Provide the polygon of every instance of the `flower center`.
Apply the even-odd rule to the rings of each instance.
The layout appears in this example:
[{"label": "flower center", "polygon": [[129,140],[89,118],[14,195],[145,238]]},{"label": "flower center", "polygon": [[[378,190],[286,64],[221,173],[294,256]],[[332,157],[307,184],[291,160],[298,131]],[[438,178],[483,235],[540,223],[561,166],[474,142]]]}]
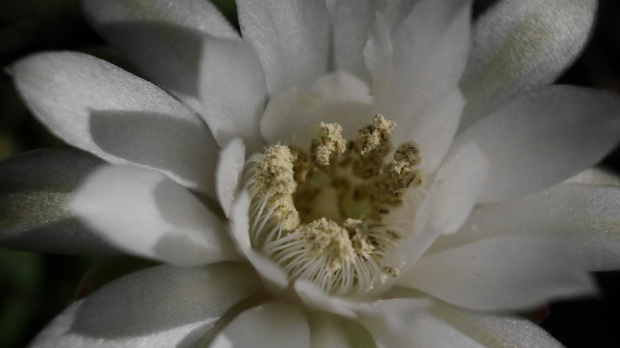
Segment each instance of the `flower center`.
[{"label": "flower center", "polygon": [[307,279],[330,293],[346,294],[370,291],[376,282],[398,274],[395,249],[401,236],[398,228],[387,226],[385,219],[393,209],[403,204],[403,196],[409,188],[421,186],[425,178],[424,171],[413,168],[421,163],[421,157],[418,145],[412,141],[401,144],[393,153],[393,160],[385,162],[392,150],[391,133],[396,124],[377,114],[372,123],[361,128],[356,139],[347,141],[342,138],[342,127],[337,124],[320,123],[319,137],[313,140],[309,153],[294,146],[275,145],[267,149],[264,153],[252,156],[249,161],[252,165],[247,187],[253,199],[250,211],[252,223],[250,234],[253,247],[271,256],[289,275],[291,279]]}]

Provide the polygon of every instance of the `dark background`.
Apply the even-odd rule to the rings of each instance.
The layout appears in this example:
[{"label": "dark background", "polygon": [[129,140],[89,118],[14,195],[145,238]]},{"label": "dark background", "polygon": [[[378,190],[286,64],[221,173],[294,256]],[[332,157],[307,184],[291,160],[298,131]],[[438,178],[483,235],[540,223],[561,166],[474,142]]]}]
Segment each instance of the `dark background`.
[{"label": "dark background", "polygon": [[[79,280],[95,259],[12,251],[0,248],[0,347],[20,347],[26,345],[43,326],[73,301]],[[79,0],[0,0],[0,68],[4,68],[17,59],[31,53],[48,50],[75,50],[89,53],[106,59],[128,70],[133,70],[115,51],[106,47],[102,39],[91,30],[80,13]],[[619,347],[620,301],[620,272],[604,272],[595,275],[601,290],[599,297],[551,304],[549,315],[541,325],[567,347]],[[620,94],[620,0],[600,0],[598,21],[591,41],[578,61],[560,78],[558,82],[613,90]],[[66,145],[56,139],[35,120],[20,100],[7,73],[0,73],[0,160],[17,153],[43,147],[61,147]],[[213,0],[231,21],[236,22],[234,3],[230,0]],[[602,164],[620,174],[620,150],[615,150]],[[494,0],[476,0],[475,15],[483,12]]]}]

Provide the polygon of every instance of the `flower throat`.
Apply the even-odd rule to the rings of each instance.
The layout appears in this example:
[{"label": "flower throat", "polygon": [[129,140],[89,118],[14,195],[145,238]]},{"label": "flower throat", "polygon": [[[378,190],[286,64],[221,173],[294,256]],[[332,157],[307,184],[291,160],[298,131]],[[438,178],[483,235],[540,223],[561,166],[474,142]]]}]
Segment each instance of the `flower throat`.
[{"label": "flower throat", "polygon": [[424,171],[413,168],[421,163],[421,156],[417,144],[412,141],[401,144],[394,152],[392,161],[385,161],[392,150],[391,133],[396,124],[377,114],[372,123],[361,128],[356,139],[347,141],[343,139],[341,126],[334,123],[320,123],[319,138],[313,140],[309,153],[294,146],[275,145],[267,149],[264,153],[252,156],[249,161],[252,165],[248,185],[252,200],[250,215],[252,222],[250,234],[253,247],[271,256],[288,274],[291,279],[305,279],[331,293],[343,294],[358,293],[371,290],[377,280],[385,281],[386,277],[399,275],[394,252],[401,235],[398,228],[387,226],[384,221],[388,214],[403,203],[403,196],[409,188],[419,186],[425,181]]}]

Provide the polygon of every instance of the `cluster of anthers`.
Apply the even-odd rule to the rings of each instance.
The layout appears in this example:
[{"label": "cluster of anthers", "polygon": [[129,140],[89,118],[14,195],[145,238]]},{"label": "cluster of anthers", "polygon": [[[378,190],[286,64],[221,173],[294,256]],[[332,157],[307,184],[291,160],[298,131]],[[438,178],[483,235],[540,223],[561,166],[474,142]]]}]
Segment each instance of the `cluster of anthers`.
[{"label": "cluster of anthers", "polygon": [[355,140],[343,140],[341,125],[334,123],[321,123],[319,127],[320,138],[313,140],[309,153],[294,146],[275,145],[249,159],[250,169],[247,175],[247,186],[252,198],[250,217],[252,222],[250,231],[252,246],[270,256],[286,271],[291,279],[306,279],[329,293],[344,294],[359,293],[371,290],[377,280],[384,281],[390,276],[398,276],[397,261],[394,257],[398,241],[402,238],[402,230],[386,224],[385,219],[393,209],[403,204],[403,197],[408,188],[421,186],[426,176],[422,170],[412,168],[422,163],[418,145],[412,141],[401,144],[394,152],[392,161],[385,163],[388,156],[393,150],[390,133],[396,124],[377,114],[372,123],[363,127]]}]

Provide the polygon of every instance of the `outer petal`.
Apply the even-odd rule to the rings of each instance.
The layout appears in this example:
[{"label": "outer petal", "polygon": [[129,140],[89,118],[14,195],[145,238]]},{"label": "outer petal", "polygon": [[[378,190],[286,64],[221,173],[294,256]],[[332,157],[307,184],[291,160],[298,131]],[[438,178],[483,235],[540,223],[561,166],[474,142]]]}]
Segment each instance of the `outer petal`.
[{"label": "outer petal", "polygon": [[242,35],[257,52],[265,72],[268,92],[272,97],[292,87],[307,87],[317,78],[323,74],[327,68],[329,47],[329,28],[328,15],[325,1],[315,0],[257,1],[253,0],[237,0],[237,6]]},{"label": "outer petal", "polygon": [[245,311],[232,321],[215,339],[211,347],[216,348],[249,347],[263,348],[282,347],[301,348],[310,347],[310,332],[306,315],[302,309],[296,305],[280,301],[276,301],[263,304]]},{"label": "outer petal", "polygon": [[230,217],[230,212],[231,206],[238,188],[238,184],[241,182],[245,160],[245,149],[243,141],[237,138],[230,141],[223,149],[220,154],[216,176],[217,192],[220,204],[227,217]]},{"label": "outer petal", "polygon": [[212,38],[206,38],[208,48],[203,54],[200,79],[200,97],[205,107],[204,113],[206,121],[220,146],[224,146],[234,137],[242,137],[251,152],[260,150],[263,143],[259,130],[260,118],[263,112],[266,95],[265,78],[256,53],[242,40],[224,40]]},{"label": "outer petal", "polygon": [[467,126],[490,111],[518,94],[552,82],[574,61],[587,41],[594,21],[597,4],[597,0],[523,0],[519,1],[502,1],[482,15],[476,22],[474,28],[474,44],[471,57],[461,84],[469,104],[462,125]]},{"label": "outer petal", "polygon": [[224,224],[193,195],[160,173],[139,168],[119,166],[109,166],[101,169],[91,176],[78,191],[70,204],[70,208],[94,228],[103,238],[117,246],[137,255],[148,257],[179,265],[196,265],[238,259],[235,249],[225,230]]},{"label": "outer petal", "polygon": [[360,313],[360,321],[372,335],[378,348],[406,348],[410,347],[433,348],[463,347],[482,348],[479,344],[440,320],[424,312],[426,301],[407,299],[388,299],[379,304],[367,308]]},{"label": "outer petal", "polygon": [[369,81],[369,76],[364,61],[363,51],[367,41],[369,28],[374,17],[374,8],[372,0],[328,0],[327,5],[331,21],[332,31],[333,58],[335,68],[339,70],[344,70],[366,81]]},{"label": "outer petal", "polygon": [[346,332],[346,328],[338,317],[322,312],[316,312],[311,315],[310,320],[311,342],[311,348],[322,348],[326,347],[335,348],[356,348]]},{"label": "outer petal", "polygon": [[70,199],[78,185],[91,173],[101,166],[104,162],[90,155],[74,149],[55,149],[53,150],[38,150],[19,155],[0,163],[0,243],[5,247],[23,250],[51,252],[65,254],[107,254],[118,253],[117,249],[104,242],[86,226],[77,219],[65,206]]},{"label": "outer petal", "polygon": [[166,89],[171,91],[200,112],[203,108],[198,100],[198,80],[201,55],[204,43],[203,39],[205,35],[223,38],[239,38],[238,34],[211,2],[199,0],[176,0],[172,2],[164,0],[141,1],[135,0],[112,0],[108,1],[84,0],[83,5],[87,17],[97,31],[103,35],[105,39],[120,49],[149,79]]},{"label": "outer petal", "polygon": [[307,307],[316,309],[322,311],[334,313],[346,318],[355,318],[356,314],[352,308],[357,304],[345,298],[330,295],[322,290],[311,282],[303,280],[297,280],[294,284],[294,288],[297,294]]},{"label": "outer petal", "polygon": [[388,118],[402,124],[412,117],[417,109],[430,99],[456,87],[463,71],[469,50],[469,37],[471,18],[471,1],[467,0],[444,1],[420,0],[415,3],[413,9],[395,30],[392,36],[393,58],[393,71],[392,84],[381,100],[377,101],[378,109]]},{"label": "outer petal", "polygon": [[131,347],[189,347],[236,303],[253,295],[261,288],[256,276],[249,268],[234,264],[218,264],[199,268],[160,266],[133,273],[111,283],[84,299],[75,303],[51,323],[32,343],[32,347],[108,347],[112,348]]},{"label": "outer petal", "polygon": [[590,168],[580,173],[575,176],[568,179],[563,183],[579,184],[604,186],[620,186],[620,176],[601,168]]},{"label": "outer petal", "polygon": [[493,314],[486,312],[478,312],[451,305],[441,302],[436,302],[431,309],[431,313],[440,319],[489,348],[516,347],[538,347],[561,348],[562,344],[555,340],[552,336],[535,324],[525,319],[510,315]]},{"label": "outer petal", "polygon": [[377,9],[381,12],[387,23],[392,32],[411,12],[413,8],[420,0],[391,0],[389,1],[375,1],[375,5]]},{"label": "outer petal", "polygon": [[564,248],[561,240],[544,237],[522,236],[506,236],[486,239],[425,255],[406,273],[399,278],[399,284],[421,290],[450,303],[469,308],[484,310],[523,309],[543,303],[553,298],[581,295],[592,292],[594,287],[587,273],[581,268],[575,255]]},{"label": "outer petal", "polygon": [[567,184],[561,184],[549,190],[516,200],[480,206],[475,210],[460,231],[453,236],[442,238],[433,248],[437,250],[470,242],[479,239],[496,236],[519,235],[556,236],[571,244],[582,255],[581,267],[593,271],[615,270],[620,267],[620,187]]},{"label": "outer petal", "polygon": [[214,196],[214,170],[211,165],[217,155],[217,147],[210,132],[193,112],[184,105],[157,87],[106,62],[90,56],[77,53],[63,52],[36,54],[16,63],[12,69],[18,90],[35,116],[55,134],[72,145],[86,150],[114,163],[132,163],[161,171],[185,186]]},{"label": "outer petal", "polygon": [[489,161],[490,173],[481,201],[490,202],[508,199],[539,191],[562,181],[582,171],[596,163],[620,141],[620,101],[614,94],[567,86],[550,86],[525,95],[506,104],[489,116],[460,133],[454,144],[455,149],[467,143],[474,143],[481,149]]}]

